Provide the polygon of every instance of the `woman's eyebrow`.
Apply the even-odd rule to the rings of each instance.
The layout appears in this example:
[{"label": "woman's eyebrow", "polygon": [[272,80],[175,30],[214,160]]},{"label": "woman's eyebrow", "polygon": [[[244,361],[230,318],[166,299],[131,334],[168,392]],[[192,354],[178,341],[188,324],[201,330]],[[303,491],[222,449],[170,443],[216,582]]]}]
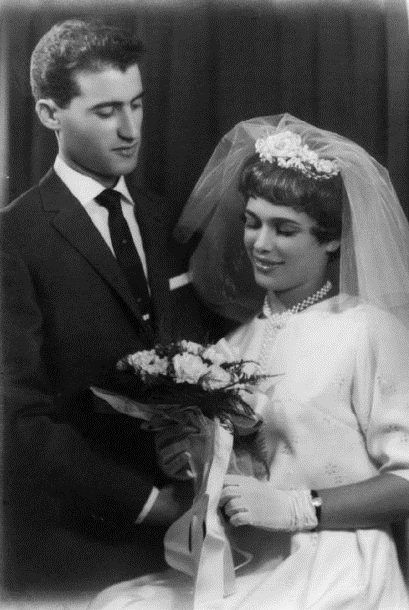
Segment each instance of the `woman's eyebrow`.
[{"label": "woman's eyebrow", "polygon": [[[292,218],[288,218],[279,216],[280,217],[274,217],[270,218],[267,220],[269,224],[276,225],[280,226],[284,224],[290,224],[295,226],[296,227],[300,228],[302,225],[296,220]],[[243,214],[246,215],[250,216],[255,219],[259,219],[260,218],[255,212],[246,209]]]},{"label": "woman's eyebrow", "polygon": [[292,225],[300,227],[301,225],[299,222],[294,219],[279,217],[277,218],[273,218],[272,217],[271,222],[278,225],[287,224],[292,224]]}]

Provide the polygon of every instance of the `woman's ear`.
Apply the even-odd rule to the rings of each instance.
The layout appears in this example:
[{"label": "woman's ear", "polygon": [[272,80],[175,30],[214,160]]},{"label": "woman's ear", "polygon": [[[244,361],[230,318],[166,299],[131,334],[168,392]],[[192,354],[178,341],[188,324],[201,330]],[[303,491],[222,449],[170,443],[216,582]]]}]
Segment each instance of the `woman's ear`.
[{"label": "woman's ear", "polygon": [[335,253],[340,247],[340,240],[330,240],[332,241],[326,243],[325,246],[325,251],[329,254]]},{"label": "woman's ear", "polygon": [[41,99],[37,101],[35,108],[40,121],[46,127],[54,131],[58,131],[60,127],[59,112],[59,108],[57,104],[52,99],[48,98],[49,99]]}]

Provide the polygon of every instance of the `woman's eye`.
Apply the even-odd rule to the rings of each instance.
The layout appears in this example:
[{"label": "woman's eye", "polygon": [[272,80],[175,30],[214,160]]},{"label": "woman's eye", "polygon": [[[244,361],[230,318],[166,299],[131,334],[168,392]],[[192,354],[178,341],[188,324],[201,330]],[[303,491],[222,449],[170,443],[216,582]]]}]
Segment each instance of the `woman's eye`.
[{"label": "woman's eye", "polygon": [[289,237],[295,235],[297,232],[298,231],[292,228],[278,227],[277,230],[277,234]]}]

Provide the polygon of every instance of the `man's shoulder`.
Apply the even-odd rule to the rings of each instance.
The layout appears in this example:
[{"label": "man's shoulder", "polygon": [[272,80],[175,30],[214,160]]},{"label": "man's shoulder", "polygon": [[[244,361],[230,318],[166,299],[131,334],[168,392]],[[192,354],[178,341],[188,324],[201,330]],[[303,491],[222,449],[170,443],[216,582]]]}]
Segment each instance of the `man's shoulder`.
[{"label": "man's shoulder", "polygon": [[3,241],[9,239],[13,242],[22,240],[33,231],[38,222],[41,215],[39,211],[41,207],[41,199],[39,187],[36,185],[23,193],[0,210],[0,222],[1,238]]},{"label": "man's shoulder", "polygon": [[21,194],[13,200],[0,210],[0,213],[4,214],[8,214],[13,210],[17,209],[24,205],[28,201],[36,200],[40,198],[40,193],[39,186],[40,185],[36,184]]},{"label": "man's shoulder", "polygon": [[47,173],[39,182],[28,189],[21,194],[1,209],[0,208],[0,213],[3,217],[9,215],[10,213],[14,214],[19,212],[19,210],[27,210],[28,206],[26,205],[29,203],[41,202],[41,193],[40,189],[41,185],[45,183],[51,179],[53,173],[51,168]]}]

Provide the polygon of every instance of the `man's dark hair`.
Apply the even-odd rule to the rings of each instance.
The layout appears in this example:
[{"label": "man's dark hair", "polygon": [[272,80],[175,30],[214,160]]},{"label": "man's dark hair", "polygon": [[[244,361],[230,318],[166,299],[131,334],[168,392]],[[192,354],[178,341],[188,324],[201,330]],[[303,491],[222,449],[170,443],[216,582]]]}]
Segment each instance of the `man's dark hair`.
[{"label": "man's dark hair", "polygon": [[42,98],[51,98],[62,108],[66,108],[74,97],[80,95],[80,91],[74,75],[80,71],[99,71],[107,67],[111,67],[124,71],[129,67],[139,62],[145,50],[143,44],[131,31],[97,21],[84,21],[76,19],[71,19],[56,24],[40,39],[33,52],[31,58],[30,77],[32,92],[36,101]]}]

